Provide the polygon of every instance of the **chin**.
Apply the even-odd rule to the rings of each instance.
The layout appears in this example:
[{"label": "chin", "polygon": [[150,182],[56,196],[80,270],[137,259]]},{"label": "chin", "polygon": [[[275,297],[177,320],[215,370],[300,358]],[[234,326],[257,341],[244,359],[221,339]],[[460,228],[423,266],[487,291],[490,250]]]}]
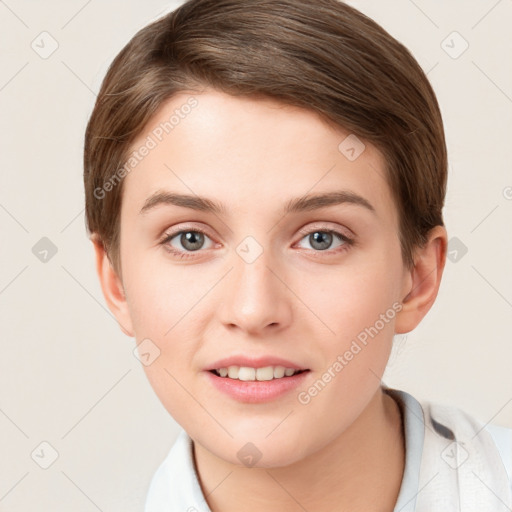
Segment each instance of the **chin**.
[{"label": "chin", "polygon": [[213,439],[209,436],[200,435],[196,439],[204,448],[219,458],[231,464],[249,467],[270,469],[288,466],[301,460],[314,451],[314,447],[309,444],[309,439],[307,443],[305,437],[298,432],[294,433],[288,429],[278,434],[277,431],[265,437],[273,429],[265,429],[263,435],[259,429],[248,430],[242,428],[238,431],[231,431],[234,437],[227,439],[224,435],[220,438]]}]

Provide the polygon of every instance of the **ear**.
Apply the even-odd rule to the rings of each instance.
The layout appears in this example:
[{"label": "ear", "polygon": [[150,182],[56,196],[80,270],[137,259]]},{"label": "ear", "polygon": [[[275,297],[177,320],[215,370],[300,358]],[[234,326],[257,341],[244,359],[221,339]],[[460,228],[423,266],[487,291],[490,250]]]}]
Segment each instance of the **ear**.
[{"label": "ear", "polygon": [[107,305],[117,320],[121,329],[127,336],[134,337],[133,328],[124,290],[122,282],[113,267],[102,242],[94,235],[90,238],[94,246],[96,261],[96,268],[100,283]]},{"label": "ear", "polygon": [[436,226],[429,233],[425,245],[416,249],[414,256],[414,266],[408,271],[403,292],[402,310],[396,315],[395,332],[400,334],[409,332],[417,326],[431,308],[437,296],[446,260],[447,240],[446,229],[442,226]]}]

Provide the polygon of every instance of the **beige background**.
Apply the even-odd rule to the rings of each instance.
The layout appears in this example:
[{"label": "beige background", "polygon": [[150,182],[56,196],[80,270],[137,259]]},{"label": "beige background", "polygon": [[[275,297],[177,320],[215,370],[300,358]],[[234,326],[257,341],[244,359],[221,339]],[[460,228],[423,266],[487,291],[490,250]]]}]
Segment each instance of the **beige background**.
[{"label": "beige background", "polygon": [[[141,511],[149,480],[174,441],[178,429],[152,391],[133,352],[135,341],[124,336],[106,309],[94,271],[92,249],[84,230],[81,157],[84,129],[107,66],[135,31],[178,4],[162,0],[131,1],[65,0],[32,1],[0,0],[0,33],[2,64],[0,70],[0,137],[1,143],[0,220],[2,243],[0,273],[0,511]],[[438,301],[419,329],[398,339],[384,381],[420,398],[459,406],[481,420],[512,427],[512,234],[512,68],[512,0],[390,1],[362,0],[350,2],[380,23],[409,48],[429,75],[442,107],[449,147],[450,174],[445,216],[451,240],[452,259],[448,262]],[[51,240],[58,252],[42,263],[31,250],[43,236]],[[47,59],[39,56],[54,44],[59,46]]]}]

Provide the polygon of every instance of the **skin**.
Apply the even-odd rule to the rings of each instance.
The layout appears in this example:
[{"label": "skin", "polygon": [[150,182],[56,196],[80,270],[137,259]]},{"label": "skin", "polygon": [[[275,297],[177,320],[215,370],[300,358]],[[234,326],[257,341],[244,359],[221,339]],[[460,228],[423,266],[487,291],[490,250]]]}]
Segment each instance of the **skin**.
[{"label": "skin", "polygon": [[[324,122],[315,112],[283,105],[273,100],[231,96],[209,89],[198,92],[180,93],[164,104],[132,146],[137,149],[152,131],[193,95],[199,103],[125,178],[121,213],[120,270],[116,273],[98,240],[93,236],[99,277],[107,303],[125,333],[139,342],[147,337],[160,349],[160,357],[143,369],[163,405],[194,441],[194,454],[200,483],[212,511],[288,511],[309,510],[392,511],[398,495],[404,467],[404,442],[400,412],[395,401],[381,391],[381,379],[391,350],[393,334],[411,331],[428,312],[437,294],[446,257],[446,231],[441,225],[432,230],[424,247],[416,249],[413,268],[405,267],[400,250],[397,209],[385,178],[383,157],[370,143],[355,161],[349,161],[337,148],[349,133]],[[301,388],[266,404],[239,403],[210,386],[204,369],[220,358],[235,354],[271,355],[288,359],[309,371]],[[349,347],[358,334],[374,324],[395,303],[402,309],[308,404],[299,403],[296,393],[309,388]],[[349,191],[366,199],[375,211],[358,204],[346,203],[285,215],[281,211],[289,199],[336,190]],[[227,211],[220,215],[164,203],[140,213],[146,200],[158,190],[205,196],[223,204]],[[164,235],[201,228],[207,232],[202,249],[188,251],[178,236],[163,244]],[[332,229],[352,238],[353,244],[336,238],[322,251],[301,228],[310,233]],[[247,235],[253,237],[264,251],[254,262],[247,263],[236,251]],[[254,468],[243,467],[236,453],[249,441],[263,454]],[[192,257],[182,260],[165,249],[170,246]]]}]

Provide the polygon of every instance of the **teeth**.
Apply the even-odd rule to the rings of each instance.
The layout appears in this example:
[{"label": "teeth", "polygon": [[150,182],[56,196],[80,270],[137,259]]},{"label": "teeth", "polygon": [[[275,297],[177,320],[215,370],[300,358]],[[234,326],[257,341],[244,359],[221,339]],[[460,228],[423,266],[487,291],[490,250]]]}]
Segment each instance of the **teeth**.
[{"label": "teeth", "polygon": [[270,366],[262,368],[258,368],[255,373],[256,373],[256,380],[261,381],[268,381],[273,379],[274,377],[273,367]]},{"label": "teeth", "polygon": [[284,377],[285,373],[285,367],[281,366],[275,366],[273,374],[274,378],[280,378]]},{"label": "teeth", "polygon": [[254,368],[244,367],[240,367],[238,373],[238,379],[241,380],[246,381],[255,380],[256,375],[256,371]]},{"label": "teeth", "polygon": [[243,381],[267,381],[291,376],[301,371],[294,369],[281,366],[270,366],[259,368],[232,366],[225,368],[219,368],[214,371],[221,377],[227,377],[231,379],[237,379]]}]

